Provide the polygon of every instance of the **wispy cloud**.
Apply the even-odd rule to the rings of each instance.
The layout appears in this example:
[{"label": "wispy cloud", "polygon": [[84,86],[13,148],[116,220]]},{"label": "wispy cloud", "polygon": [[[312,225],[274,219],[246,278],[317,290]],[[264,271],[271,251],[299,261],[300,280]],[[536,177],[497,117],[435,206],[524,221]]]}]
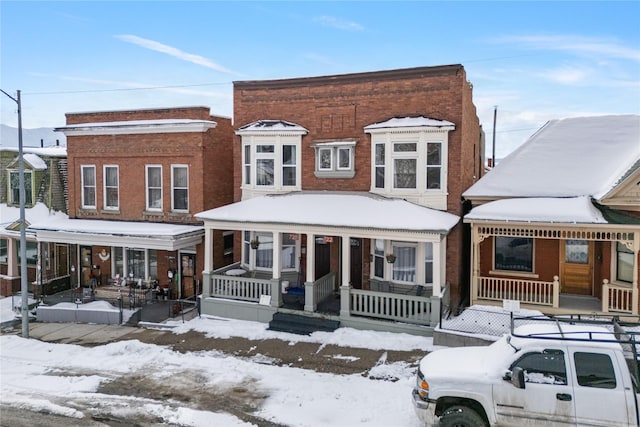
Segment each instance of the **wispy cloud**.
[{"label": "wispy cloud", "polygon": [[603,57],[640,61],[640,49],[628,47],[621,44],[615,40],[594,38],[571,35],[525,35],[521,36],[508,36],[492,39],[493,42],[516,45],[526,49],[543,50],[563,51],[579,55],[596,55]]},{"label": "wispy cloud", "polygon": [[325,15],[313,18],[313,21],[320,24],[324,26],[336,28],[341,30],[356,31],[363,31],[364,27],[356,22],[352,21],[345,20],[337,17]]},{"label": "wispy cloud", "polygon": [[182,60],[220,72],[232,74],[239,74],[212,61],[202,56],[185,52],[177,48],[160,43],[152,40],[146,39],[133,35],[116,35],[115,37],[123,41],[151,50],[166,54]]},{"label": "wispy cloud", "polygon": [[336,63],[329,58],[325,56],[316,53],[310,52],[303,54],[304,58],[305,58],[318,63],[329,65],[337,65]]}]

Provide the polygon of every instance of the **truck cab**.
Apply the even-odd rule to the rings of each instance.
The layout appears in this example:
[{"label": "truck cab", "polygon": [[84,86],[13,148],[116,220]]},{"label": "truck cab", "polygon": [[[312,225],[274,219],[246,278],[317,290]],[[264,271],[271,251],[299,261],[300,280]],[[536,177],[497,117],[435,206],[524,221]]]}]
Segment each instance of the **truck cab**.
[{"label": "truck cab", "polygon": [[613,332],[614,328],[591,324],[581,325],[528,318],[528,323],[516,328],[490,346],[443,349],[429,354],[420,363],[413,394],[414,407],[418,416],[426,425],[457,426],[511,426],[515,425],[554,426],[594,425],[601,426],[638,426],[637,353],[635,343],[635,332]]}]

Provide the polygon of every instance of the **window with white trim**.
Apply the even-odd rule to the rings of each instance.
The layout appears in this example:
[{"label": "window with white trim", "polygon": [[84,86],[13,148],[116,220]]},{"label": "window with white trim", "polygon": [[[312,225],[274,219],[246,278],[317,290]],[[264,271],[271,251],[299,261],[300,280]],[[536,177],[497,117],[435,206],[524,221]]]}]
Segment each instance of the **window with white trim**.
[{"label": "window with white trim", "polygon": [[633,281],[634,255],[633,251],[623,244],[617,241],[615,250],[616,280],[621,282],[632,283]]},{"label": "window with white trim", "polygon": [[375,239],[373,245],[374,249],[373,254],[373,265],[374,263],[373,273],[374,277],[384,279],[385,275],[385,271],[384,267],[385,263],[385,241],[381,239]]},{"label": "window with white trim", "polygon": [[393,241],[378,239],[374,239],[371,246],[372,256],[371,273],[373,278],[404,285],[423,285],[432,286],[434,282],[434,245],[431,241],[426,243]]},{"label": "window with white trim", "polygon": [[282,235],[281,250],[281,266],[282,270],[292,270],[296,269],[297,263],[297,243],[299,239],[299,234],[291,234],[285,233]]},{"label": "window with white trim", "polygon": [[171,176],[172,188],[172,211],[188,212],[189,208],[189,187],[188,166],[184,165],[172,165],[172,172]]},{"label": "window with white trim", "polygon": [[393,189],[415,189],[417,181],[417,164],[418,160],[417,149],[417,142],[404,142],[393,142],[392,151],[393,183]]},{"label": "window with white trim", "polygon": [[442,180],[442,144],[439,142],[428,142],[427,145],[426,180],[426,190],[440,189]]},{"label": "window with white trim", "polygon": [[81,175],[82,197],[82,208],[87,209],[96,209],[96,173],[94,165],[82,165],[81,168]]},{"label": "window with white trim", "polygon": [[275,145],[271,145],[261,144],[256,146],[256,186],[266,186],[273,187],[275,178]]},{"label": "window with white trim", "polygon": [[322,178],[352,178],[355,174],[354,160],[355,150],[355,141],[333,141],[329,142],[320,142],[313,145],[316,151],[316,165],[315,176]]},{"label": "window with white trim", "polygon": [[374,144],[374,175],[373,182],[376,189],[385,189],[385,144]]},{"label": "window with white trim", "polygon": [[433,252],[433,243],[427,242],[425,243],[424,260],[424,266],[425,272],[424,283],[428,285],[433,285],[433,272],[434,268],[433,263],[434,263]]},{"label": "window with white trim", "polygon": [[529,238],[496,236],[494,239],[494,266],[496,270],[524,272],[533,272],[533,239]]},{"label": "window with white trim", "polygon": [[252,181],[251,178],[251,145],[244,145],[243,160],[244,169],[243,167],[244,179],[244,184],[250,185]]},{"label": "window with white trim", "polygon": [[106,165],[103,167],[104,177],[104,209],[117,210],[119,207],[119,170],[117,165]]},{"label": "window with white trim", "polygon": [[162,165],[146,165],[146,209],[149,211],[162,211]]},{"label": "window with white trim", "polygon": [[[20,203],[20,195],[19,172],[18,170],[9,170],[9,198],[8,205],[18,206]],[[33,204],[33,175],[31,170],[24,170],[24,180],[25,202],[25,207],[31,207]]]},{"label": "window with white trim", "polygon": [[416,245],[407,243],[393,242],[392,245],[392,252],[395,257],[395,262],[392,263],[392,280],[395,282],[411,284],[416,283]]}]

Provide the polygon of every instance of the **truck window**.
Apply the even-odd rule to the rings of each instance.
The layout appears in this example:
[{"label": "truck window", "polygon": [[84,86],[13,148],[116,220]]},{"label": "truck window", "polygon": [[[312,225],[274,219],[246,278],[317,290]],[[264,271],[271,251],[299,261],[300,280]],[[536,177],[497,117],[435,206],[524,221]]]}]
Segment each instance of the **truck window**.
[{"label": "truck window", "polygon": [[574,355],[575,366],[577,379],[579,385],[585,387],[593,387],[598,388],[613,389],[617,387],[615,374],[612,362],[609,356],[605,354],[594,353],[576,352]]},{"label": "truck window", "polygon": [[525,382],[534,383],[563,385],[567,385],[566,365],[565,367],[564,353],[559,350],[546,350],[542,352],[528,353],[519,358],[511,367],[511,370],[516,367],[521,367],[525,375]]}]

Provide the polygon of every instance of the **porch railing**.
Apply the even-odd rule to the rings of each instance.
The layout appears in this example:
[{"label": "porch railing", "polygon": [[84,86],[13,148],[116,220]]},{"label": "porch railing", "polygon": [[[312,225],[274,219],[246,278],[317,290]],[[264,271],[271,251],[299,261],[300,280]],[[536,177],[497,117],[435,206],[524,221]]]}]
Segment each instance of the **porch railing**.
[{"label": "porch railing", "polygon": [[429,325],[431,318],[431,303],[430,298],[355,289],[350,289],[350,315],[359,315],[418,324]]},{"label": "porch railing", "polygon": [[603,283],[603,292],[602,296],[603,310],[605,312],[614,312],[633,313],[633,291],[631,287],[610,284],[606,278]]},{"label": "porch railing", "polygon": [[334,294],[335,290],[335,272],[330,272],[321,278],[315,281],[313,285],[314,299],[315,304],[323,302],[325,299]]},{"label": "porch railing", "polygon": [[254,302],[259,302],[261,295],[271,295],[271,280],[239,277],[232,277],[217,275],[211,275],[211,290],[210,295],[216,297],[240,300]]},{"label": "porch railing", "polygon": [[559,292],[560,288],[558,276],[554,276],[554,282],[535,281],[520,279],[488,277],[480,277],[480,281],[478,289],[478,299],[495,300],[517,300],[523,303],[543,305],[558,307],[559,301]]}]

